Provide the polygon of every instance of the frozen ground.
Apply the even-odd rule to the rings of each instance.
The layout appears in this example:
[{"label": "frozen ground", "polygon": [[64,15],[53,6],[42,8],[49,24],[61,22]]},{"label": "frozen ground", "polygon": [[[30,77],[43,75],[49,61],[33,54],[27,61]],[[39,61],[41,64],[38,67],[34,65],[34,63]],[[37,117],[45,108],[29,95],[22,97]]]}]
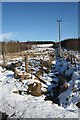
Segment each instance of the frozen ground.
[{"label": "frozen ground", "polygon": [[[36,97],[29,94],[24,94],[24,92],[20,95],[21,94],[17,94],[13,93],[13,91],[18,90],[27,90],[27,86],[29,82],[32,82],[32,80],[24,80],[23,84],[16,79],[14,79],[13,72],[11,71],[6,70],[5,72],[1,66],[0,69],[0,111],[5,112],[10,116],[8,117],[15,118],[78,118],[78,108],[76,105],[77,102],[80,101],[79,92],[80,78],[80,74],[78,70],[75,70],[73,66],[70,66],[70,64],[64,60],[56,60],[56,61],[52,63],[54,63],[55,69],[48,74],[44,74],[43,78],[47,81],[47,85],[51,86],[52,77],[50,76],[54,75],[54,77],[56,72],[61,73],[65,72],[64,73],[69,75],[72,74],[72,79],[68,82],[68,86],[69,86],[67,90],[61,93],[58,98],[59,98],[60,102],[60,106],[59,106],[51,101],[44,101],[45,95],[39,96],[41,97]],[[73,87],[73,83],[75,83],[75,87],[76,91],[74,93],[72,89]],[[57,78],[55,78],[54,81],[56,80],[57,82]],[[34,76],[33,79],[34,81]]]},{"label": "frozen ground", "polygon": [[[11,71],[6,71],[3,73],[1,72],[2,70],[1,66],[0,69],[0,97],[1,95],[0,100],[0,111],[6,112],[10,117],[25,118],[55,118],[57,117],[62,118],[66,117],[67,118],[77,118],[78,116],[78,109],[76,105],[75,104],[78,100],[79,99],[78,94],[79,93],[75,93],[73,94],[71,91],[71,89],[72,81],[69,82],[69,86],[70,85],[68,90],[59,95],[60,99],[61,105],[63,105],[65,106],[67,101],[64,99],[68,96],[70,96],[71,98],[68,103],[67,107],[64,108],[63,106],[59,106],[56,104],[54,104],[50,101],[46,101],[44,100],[45,96],[43,95],[39,97],[35,97],[30,95],[24,95],[26,94],[21,95],[13,93],[12,91],[18,89],[22,89],[24,88],[25,90],[24,86],[13,78],[13,72]],[[75,81],[76,83],[77,85],[77,80]],[[74,95],[73,97],[73,99],[71,96]],[[75,74],[77,75],[77,71]]]}]

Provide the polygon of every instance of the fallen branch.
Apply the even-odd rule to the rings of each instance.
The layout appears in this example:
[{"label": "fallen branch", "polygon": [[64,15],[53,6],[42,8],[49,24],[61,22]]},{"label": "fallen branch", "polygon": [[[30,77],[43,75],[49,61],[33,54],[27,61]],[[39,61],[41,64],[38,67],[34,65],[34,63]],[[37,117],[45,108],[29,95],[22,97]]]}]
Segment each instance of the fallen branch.
[{"label": "fallen branch", "polygon": [[38,78],[39,81],[45,84],[46,84],[46,82],[40,78],[35,74],[33,74],[34,76]]}]

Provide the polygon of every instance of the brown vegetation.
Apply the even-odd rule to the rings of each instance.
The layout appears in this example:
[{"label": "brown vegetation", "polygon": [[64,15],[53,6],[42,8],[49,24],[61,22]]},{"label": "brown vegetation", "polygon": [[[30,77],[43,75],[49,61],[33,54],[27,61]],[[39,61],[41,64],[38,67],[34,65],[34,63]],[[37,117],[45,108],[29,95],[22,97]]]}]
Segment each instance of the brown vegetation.
[{"label": "brown vegetation", "polygon": [[70,50],[75,50],[76,52],[76,50],[80,52],[80,38],[76,39],[75,38],[73,39],[67,39],[63,41],[61,41],[61,45],[62,47],[67,49]]}]

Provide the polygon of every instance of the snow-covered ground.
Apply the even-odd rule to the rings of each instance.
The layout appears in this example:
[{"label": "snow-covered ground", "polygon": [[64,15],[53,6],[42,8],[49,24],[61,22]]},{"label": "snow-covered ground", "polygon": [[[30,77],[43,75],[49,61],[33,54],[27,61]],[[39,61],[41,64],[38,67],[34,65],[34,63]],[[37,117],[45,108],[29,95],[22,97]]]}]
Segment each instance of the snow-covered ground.
[{"label": "snow-covered ground", "polygon": [[[5,112],[10,116],[8,117],[15,118],[78,118],[78,108],[76,105],[77,102],[80,101],[79,92],[80,79],[80,75],[79,71],[74,68],[74,66],[70,66],[70,63],[62,59],[61,60],[55,59],[57,60],[53,61],[53,66],[55,66],[55,69],[54,69],[47,74],[45,74],[41,77],[47,82],[47,86],[50,87],[52,87],[51,84],[52,86],[51,82],[52,80],[57,82],[58,80],[56,76],[55,77],[55,73],[65,73],[63,74],[68,75],[72,74],[72,78],[71,79],[68,83],[68,89],[60,94],[58,98],[59,98],[60,102],[60,106],[59,106],[51,101],[50,100],[46,101],[43,99],[45,99],[45,95],[43,93],[41,96],[37,97],[31,95],[23,92],[22,93],[21,95],[19,94],[14,93],[13,91],[20,90],[26,91],[28,87],[28,84],[34,81],[35,77],[33,75],[32,79],[26,80],[22,81],[24,82],[19,82],[19,80],[14,78],[14,73],[11,71],[7,70],[5,71],[1,66],[0,69],[0,111]],[[74,83],[76,85],[74,86],[76,90],[75,92],[72,90],[73,86]],[[39,68],[35,68],[36,71]],[[51,77],[54,76],[54,78]],[[43,87],[45,86],[43,85],[42,85]],[[33,60],[32,61],[33,63]]]},{"label": "snow-covered ground", "polygon": [[[5,112],[10,116],[8,117],[19,118],[48,118],[78,118],[78,110],[74,103],[70,101],[71,103],[67,108],[61,107],[63,106],[59,106],[56,104],[54,104],[50,101],[46,101],[44,100],[45,96],[43,95],[39,97],[35,97],[30,95],[24,95],[26,94],[21,95],[13,93],[12,91],[18,89],[23,89],[23,85],[17,81],[13,78],[13,72],[9,71],[4,72],[6,73],[1,73],[1,71],[0,72],[0,97],[1,95],[0,100],[0,111]],[[65,94],[62,95],[63,99],[60,100],[64,100],[65,96]],[[75,101],[77,97],[78,97],[76,93],[75,99]],[[67,97],[67,92],[66,95]],[[0,69],[1,70],[1,67]]]}]

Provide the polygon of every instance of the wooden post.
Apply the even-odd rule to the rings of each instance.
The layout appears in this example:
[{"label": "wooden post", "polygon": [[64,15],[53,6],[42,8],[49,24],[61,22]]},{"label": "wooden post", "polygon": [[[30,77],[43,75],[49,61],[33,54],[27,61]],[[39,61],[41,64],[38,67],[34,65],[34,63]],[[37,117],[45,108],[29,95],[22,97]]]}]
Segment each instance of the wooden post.
[{"label": "wooden post", "polygon": [[26,54],[25,59],[25,69],[27,73],[28,71],[28,54]]},{"label": "wooden post", "polygon": [[70,58],[71,56],[71,64],[73,64],[73,59],[71,54]]},{"label": "wooden post", "polygon": [[3,63],[5,63],[5,54],[3,54]]},{"label": "wooden post", "polygon": [[24,56],[22,51],[21,55],[22,53],[22,64],[24,60]]},{"label": "wooden post", "polygon": [[76,63],[75,56],[73,56],[75,68],[76,68]]}]

